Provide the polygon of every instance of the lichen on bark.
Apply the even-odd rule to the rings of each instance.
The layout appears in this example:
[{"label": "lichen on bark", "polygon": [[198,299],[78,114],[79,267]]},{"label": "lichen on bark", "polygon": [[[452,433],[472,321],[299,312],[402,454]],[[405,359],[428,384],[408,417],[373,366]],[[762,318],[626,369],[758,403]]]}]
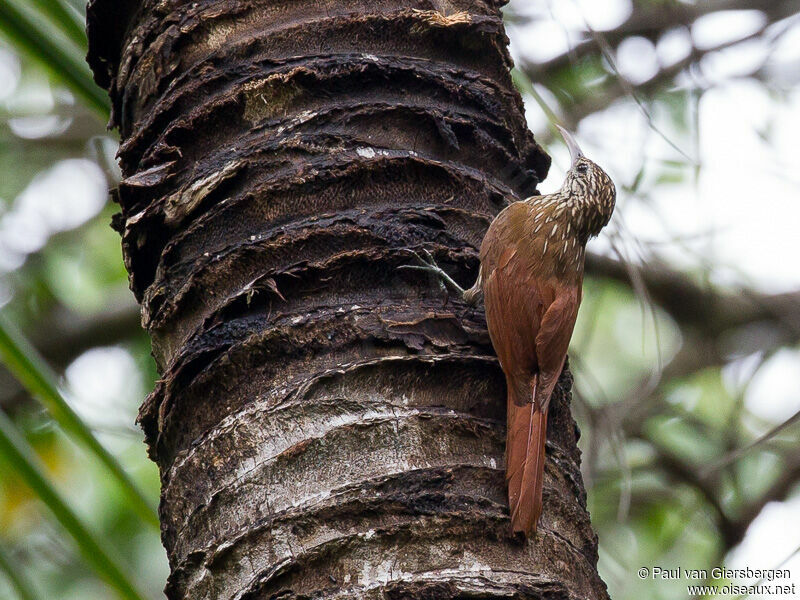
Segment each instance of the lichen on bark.
[{"label": "lichen on bark", "polygon": [[483,313],[444,295],[434,281],[397,267],[410,261],[410,250],[426,248],[464,285],[476,276],[478,245],[491,218],[509,202],[534,193],[550,162],[525,126],[521,100],[511,81],[500,3],[493,0],[194,0],[94,0],[88,4],[90,59],[98,83],[109,90],[114,108],[111,124],[121,132],[118,227],[128,270],[162,377],[142,407],[140,420],[162,480],[162,535],[171,565],[168,598],[607,598],[596,570],[597,545],[586,510],[574,424],[568,412],[570,376],[565,372],[553,400],[542,525],[530,544],[509,535],[503,476],[505,385],[486,332]]}]

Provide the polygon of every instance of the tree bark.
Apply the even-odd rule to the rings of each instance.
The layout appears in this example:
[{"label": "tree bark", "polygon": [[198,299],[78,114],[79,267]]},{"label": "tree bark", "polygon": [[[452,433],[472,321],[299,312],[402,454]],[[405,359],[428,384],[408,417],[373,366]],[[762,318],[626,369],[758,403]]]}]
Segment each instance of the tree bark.
[{"label": "tree bark", "polygon": [[570,376],[566,371],[552,403],[543,523],[533,543],[510,536],[503,473],[505,383],[488,339],[483,313],[445,295],[434,280],[396,267],[412,262],[408,249],[426,249],[463,284],[472,284],[478,267],[476,249],[491,218],[508,202],[532,194],[550,163],[525,126],[521,100],[511,82],[505,35],[497,0],[141,0],[95,0],[89,4],[90,61],[99,84],[109,89],[122,139],[119,229],[126,263],[162,376],[139,416],[162,479],[162,537],[171,564],[168,598],[607,598],[597,571],[597,543],[586,511],[575,425],[569,413]]}]

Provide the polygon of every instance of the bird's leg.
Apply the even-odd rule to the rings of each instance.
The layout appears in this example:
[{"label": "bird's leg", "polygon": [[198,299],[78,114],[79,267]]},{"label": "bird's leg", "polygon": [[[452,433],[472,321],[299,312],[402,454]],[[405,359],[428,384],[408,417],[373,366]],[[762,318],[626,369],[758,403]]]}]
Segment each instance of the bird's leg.
[{"label": "bird's leg", "polygon": [[464,298],[468,291],[464,289],[437,264],[431,254],[424,248],[420,250],[426,258],[421,257],[417,252],[410,250],[409,251],[419,263],[419,265],[402,265],[397,268],[401,269],[416,270],[430,273],[438,277],[441,286],[448,286],[454,291],[458,293],[460,297]]}]

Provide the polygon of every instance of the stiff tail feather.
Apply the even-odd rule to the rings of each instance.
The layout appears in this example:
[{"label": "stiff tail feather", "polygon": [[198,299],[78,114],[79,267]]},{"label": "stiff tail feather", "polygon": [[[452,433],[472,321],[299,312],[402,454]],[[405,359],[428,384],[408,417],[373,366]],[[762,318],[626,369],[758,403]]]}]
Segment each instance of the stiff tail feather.
[{"label": "stiff tail feather", "polygon": [[506,447],[506,477],[512,528],[512,532],[521,532],[528,538],[535,533],[542,510],[542,492],[545,458],[545,445],[547,425],[547,408],[543,411],[530,400],[524,403],[516,402],[513,393],[509,390],[508,405],[508,429]]}]

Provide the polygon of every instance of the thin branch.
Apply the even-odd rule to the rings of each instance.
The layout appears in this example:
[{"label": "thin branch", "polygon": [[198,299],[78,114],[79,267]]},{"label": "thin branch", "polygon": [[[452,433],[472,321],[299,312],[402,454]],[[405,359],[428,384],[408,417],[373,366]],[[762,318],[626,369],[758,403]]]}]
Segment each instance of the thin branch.
[{"label": "thin branch", "polygon": [[721,469],[736,461],[751,450],[770,440],[800,420],[800,411],[798,411],[781,423],[772,428],[752,442],[740,448],[735,449],[720,459],[713,462],[705,467],[701,471],[701,476],[705,477],[712,473]]},{"label": "thin branch", "polygon": [[[650,264],[640,267],[640,275],[652,299],[673,318],[681,328],[690,328],[707,339],[715,340],[723,333],[752,324],[765,325],[781,344],[788,344],[800,341],[800,290],[786,293],[772,294],[763,294],[753,291],[726,291],[696,283],[690,276],[661,264]],[[619,261],[600,255],[589,253],[586,260],[586,273],[592,276],[614,280],[629,285],[629,272]]]},{"label": "thin branch", "polygon": [[575,103],[569,106],[566,121],[569,126],[574,127],[582,119],[609,106],[615,101],[630,94],[634,99],[651,96],[658,91],[673,83],[674,78],[691,66],[699,62],[703,57],[726,49],[747,41],[758,38],[764,34],[766,26],[755,33],[708,48],[701,49],[693,48],[687,56],[680,60],[659,70],[655,75],[648,79],[635,85],[625,80],[621,76],[613,78],[611,83],[601,90],[588,96],[584,101]]},{"label": "thin branch", "polygon": [[[634,36],[644,37],[654,42],[665,32],[673,28],[689,25],[702,16],[726,10],[762,10],[773,22],[800,11],[800,1],[777,2],[773,0],[706,0],[695,4],[657,3],[647,6],[638,7],[624,23],[612,30],[602,33],[605,38],[612,47],[618,46],[624,39]],[[546,61],[541,62],[523,61],[520,67],[535,81],[539,81],[581,59],[597,52],[595,39],[588,35],[586,39],[566,52]]]}]

